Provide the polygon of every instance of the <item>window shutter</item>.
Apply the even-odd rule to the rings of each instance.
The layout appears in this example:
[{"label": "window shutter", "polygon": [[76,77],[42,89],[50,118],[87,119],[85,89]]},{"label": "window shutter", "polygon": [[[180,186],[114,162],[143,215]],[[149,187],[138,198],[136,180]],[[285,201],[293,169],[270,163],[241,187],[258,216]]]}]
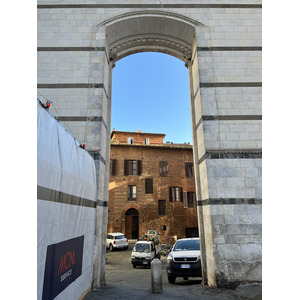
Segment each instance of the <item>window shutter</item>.
[{"label": "window shutter", "polygon": [[195,194],[193,191],[192,196],[192,202],[193,200],[192,204],[192,208],[195,208]]},{"label": "window shutter", "polygon": [[184,176],[189,177],[193,177],[193,163],[191,162],[185,162],[185,173],[186,175]]},{"label": "window shutter", "polygon": [[124,160],[124,175],[129,175],[128,169],[129,171],[129,160]]},{"label": "window shutter", "polygon": [[132,199],[131,198],[131,186],[128,186],[128,200]]},{"label": "window shutter", "polygon": [[138,175],[141,175],[142,173],[142,160],[138,160],[137,163],[138,161],[138,167],[137,165],[138,170],[136,171],[138,171]]},{"label": "window shutter", "polygon": [[158,200],[159,215],[166,215],[166,200]]},{"label": "window shutter", "polygon": [[172,202],[172,187],[169,187],[169,201]]},{"label": "window shutter", "polygon": [[112,159],[112,166],[111,175],[114,175],[112,176],[116,175],[117,160],[116,159]]},{"label": "window shutter", "polygon": [[148,187],[149,183],[147,177],[145,180],[145,194],[148,194]]},{"label": "window shutter", "polygon": [[148,194],[153,194],[153,178],[146,178],[145,181],[145,193]]},{"label": "window shutter", "polygon": [[180,187],[180,202],[183,202],[183,189],[184,188]]},{"label": "window shutter", "polygon": [[160,172],[160,176],[167,176],[168,174],[168,172],[167,161],[160,161],[159,164]]},{"label": "window shutter", "polygon": [[187,192],[184,192],[183,194],[183,198],[184,208],[188,208],[188,205]]},{"label": "window shutter", "polygon": [[193,163],[189,163],[190,165],[190,170],[189,171],[190,177],[193,177]]}]

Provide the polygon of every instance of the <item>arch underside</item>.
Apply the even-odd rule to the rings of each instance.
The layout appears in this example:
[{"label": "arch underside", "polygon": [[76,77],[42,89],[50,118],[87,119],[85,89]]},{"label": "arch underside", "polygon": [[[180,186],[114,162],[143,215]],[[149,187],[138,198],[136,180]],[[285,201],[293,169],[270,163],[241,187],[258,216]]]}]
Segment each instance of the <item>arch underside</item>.
[{"label": "arch underside", "polygon": [[150,12],[135,12],[135,14],[121,16],[118,18],[113,19],[111,23],[105,23],[101,26],[106,26],[106,32],[109,49],[110,60],[115,62],[124,57],[139,52],[162,52],[177,57],[186,63],[191,57],[193,40],[195,36],[195,28],[198,24],[192,22],[175,15],[170,16],[166,14]]},{"label": "arch underside", "polygon": [[144,52],[159,52],[171,55],[176,57],[180,59],[185,62],[191,58],[192,52],[192,45],[174,38],[167,36],[155,34],[149,35],[138,35],[131,37],[126,38],[114,43],[110,45],[110,60],[117,61],[127,56],[135,53]]}]

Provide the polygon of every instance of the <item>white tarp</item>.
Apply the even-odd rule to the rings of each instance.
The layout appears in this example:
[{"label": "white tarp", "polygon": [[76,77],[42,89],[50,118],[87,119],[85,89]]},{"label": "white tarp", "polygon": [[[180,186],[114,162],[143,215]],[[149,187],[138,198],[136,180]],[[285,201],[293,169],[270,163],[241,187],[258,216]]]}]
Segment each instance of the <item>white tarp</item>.
[{"label": "white tarp", "polygon": [[38,101],[37,106],[37,193],[38,197],[37,210],[37,269],[37,291],[38,299],[77,299],[91,286],[92,276],[95,228],[96,202],[97,189],[96,184],[96,173],[94,161],[87,151],[81,148],[79,144],[51,114],[44,109]]}]

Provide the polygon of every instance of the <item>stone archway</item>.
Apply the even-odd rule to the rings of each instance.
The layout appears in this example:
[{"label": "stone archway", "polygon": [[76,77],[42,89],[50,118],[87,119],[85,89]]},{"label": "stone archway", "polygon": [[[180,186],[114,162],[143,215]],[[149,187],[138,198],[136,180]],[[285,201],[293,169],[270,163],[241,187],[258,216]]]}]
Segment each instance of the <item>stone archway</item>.
[{"label": "stone archway", "polygon": [[107,206],[109,179],[112,68],[118,59],[137,52],[148,51],[157,51],[175,56],[185,62],[189,72],[190,92],[198,216],[204,276],[204,281],[213,286],[224,286],[241,282],[261,281],[261,156],[261,65],[261,37],[258,29],[261,10],[261,4],[220,4],[215,1],[205,4],[189,4],[185,1],[162,5],[141,1],[137,4],[119,1],[114,4],[62,4],[51,3],[39,4],[38,71],[38,85],[39,93],[54,102],[59,115],[58,120],[66,123],[79,141],[87,143],[87,150],[94,157],[98,176],[98,190],[96,211],[95,256],[94,262],[93,287],[98,287],[105,284],[105,244],[107,221]]},{"label": "stone archway", "polygon": [[[159,52],[168,54],[176,57],[184,61],[189,71],[189,75],[191,102],[192,123],[196,124],[196,120],[202,115],[201,108],[201,103],[199,89],[199,73],[197,55],[197,43],[196,36],[206,31],[205,26],[199,22],[178,14],[151,10],[147,11],[138,11],[117,16],[109,19],[99,24],[97,29],[99,33],[105,34],[106,38],[105,41],[107,57],[109,61],[107,76],[104,78],[104,82],[108,82],[108,86],[111,86],[112,74],[111,68],[115,67],[115,62],[124,57],[139,52]],[[201,199],[201,191],[200,172],[197,163],[201,154],[204,150],[204,143],[202,129],[196,131],[196,125],[193,128],[194,160],[195,164],[196,186],[197,199]],[[202,206],[198,205],[198,223],[202,256],[203,276],[203,282],[207,282],[206,246],[204,230],[205,226],[211,226],[209,218],[207,223],[204,227]],[[210,271],[212,280],[211,285],[216,285],[214,271],[214,266]],[[213,252],[209,255],[213,258]]]},{"label": "stone archway", "polygon": [[105,21],[99,24],[100,27],[105,26],[110,60],[114,62],[126,56],[139,52],[160,52],[172,55],[186,62],[190,61],[192,56],[192,47],[195,36],[195,26],[203,27],[201,23],[178,14],[150,10],[148,11],[140,11],[124,14]]}]

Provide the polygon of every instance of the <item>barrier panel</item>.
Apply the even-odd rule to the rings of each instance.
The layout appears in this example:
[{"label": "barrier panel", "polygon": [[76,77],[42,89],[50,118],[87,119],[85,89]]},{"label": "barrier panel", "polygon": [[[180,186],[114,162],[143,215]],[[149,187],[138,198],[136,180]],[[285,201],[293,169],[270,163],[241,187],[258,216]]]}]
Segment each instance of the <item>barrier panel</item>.
[{"label": "barrier panel", "polygon": [[96,175],[94,160],[85,149],[81,148],[79,143],[38,101],[37,106],[37,282],[37,299],[49,300],[56,299],[78,299],[91,287],[93,272],[93,259],[95,232],[96,196],[97,192]]}]

